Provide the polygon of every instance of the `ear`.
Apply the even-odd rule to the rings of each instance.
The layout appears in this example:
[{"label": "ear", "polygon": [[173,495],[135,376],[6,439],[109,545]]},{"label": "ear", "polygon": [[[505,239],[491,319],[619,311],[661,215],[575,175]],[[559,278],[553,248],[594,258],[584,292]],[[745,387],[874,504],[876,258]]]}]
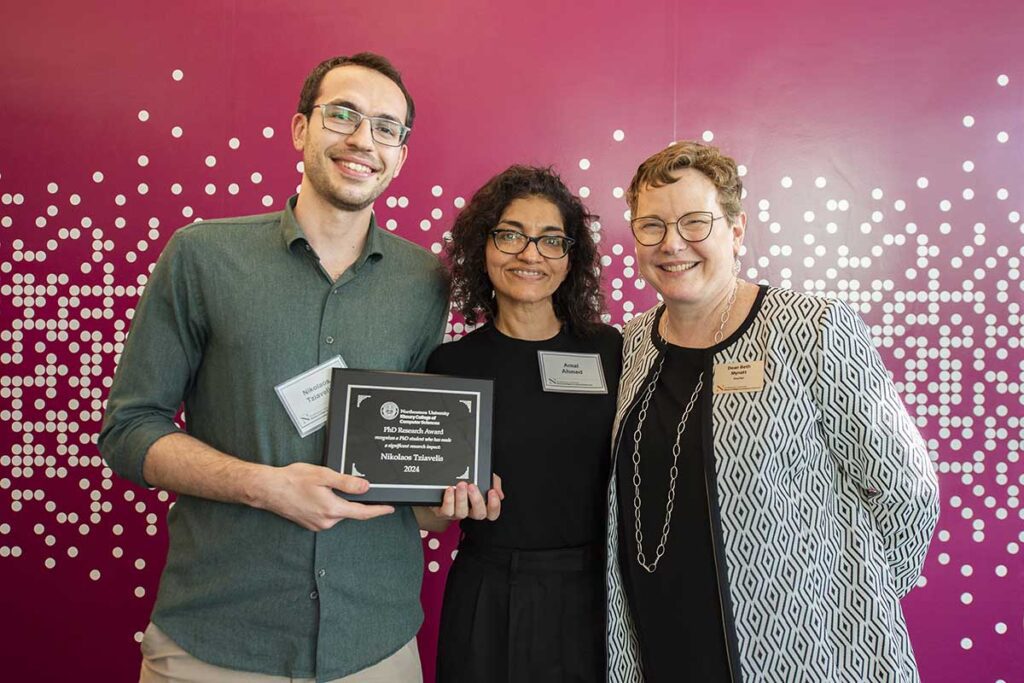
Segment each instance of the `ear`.
[{"label": "ear", "polygon": [[399,158],[395,166],[395,170],[393,174],[393,179],[398,177],[407,157],[408,151],[408,145],[403,144],[400,149],[400,153]]},{"label": "ear", "polygon": [[293,146],[296,151],[304,151],[305,138],[309,124],[309,118],[300,113],[296,113],[291,120],[291,131]]},{"label": "ear", "polygon": [[747,221],[747,216],[744,211],[740,213],[732,224],[733,242],[733,246],[734,256],[738,256],[744,240]]}]

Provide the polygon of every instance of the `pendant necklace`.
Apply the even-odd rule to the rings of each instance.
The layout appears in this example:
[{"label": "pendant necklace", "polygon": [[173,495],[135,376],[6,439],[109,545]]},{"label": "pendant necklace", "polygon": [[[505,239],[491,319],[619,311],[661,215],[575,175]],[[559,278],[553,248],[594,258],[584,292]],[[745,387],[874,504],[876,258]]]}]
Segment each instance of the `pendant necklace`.
[{"label": "pendant necklace", "polygon": [[[670,528],[670,522],[674,506],[676,482],[678,475],[677,463],[680,453],[681,437],[685,430],[689,416],[698,398],[703,385],[703,371],[699,374],[696,386],[684,410],[677,426],[675,442],[672,449],[673,458],[669,473],[669,488],[661,537],[652,562],[648,563],[643,548],[643,536],[640,517],[642,503],[640,491],[641,479],[639,470],[640,458],[639,448],[642,435],[642,428],[647,415],[648,407],[662,369],[666,354],[663,353],[658,366],[647,387],[638,416],[638,422],[633,437],[634,446],[632,456],[633,467],[635,539],[637,547],[637,562],[647,573],[654,573],[660,560],[664,554]],[[737,297],[738,281],[734,281],[733,288],[727,302],[726,308],[720,318],[720,325],[714,336],[713,346],[721,342],[724,336],[724,328]]]}]

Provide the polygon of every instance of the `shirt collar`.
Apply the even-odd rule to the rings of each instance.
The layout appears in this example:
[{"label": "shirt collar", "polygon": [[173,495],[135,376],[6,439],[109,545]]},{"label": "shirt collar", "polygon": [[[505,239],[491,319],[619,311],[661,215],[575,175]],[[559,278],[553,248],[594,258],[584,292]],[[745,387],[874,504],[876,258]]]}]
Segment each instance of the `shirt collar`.
[{"label": "shirt collar", "polygon": [[[303,230],[295,218],[294,211],[298,195],[292,195],[287,202],[281,217],[281,232],[286,248],[291,252],[297,244],[308,245],[308,241]],[[382,232],[376,221],[375,214],[371,213],[367,237],[362,251],[355,264],[356,270],[360,267],[369,259],[379,260],[384,254]]]}]

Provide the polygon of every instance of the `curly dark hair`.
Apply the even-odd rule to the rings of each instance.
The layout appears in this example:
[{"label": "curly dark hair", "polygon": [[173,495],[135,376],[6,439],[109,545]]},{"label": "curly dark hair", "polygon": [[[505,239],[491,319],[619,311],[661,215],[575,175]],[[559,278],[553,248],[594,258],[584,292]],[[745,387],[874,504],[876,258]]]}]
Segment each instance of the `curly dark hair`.
[{"label": "curly dark hair", "polygon": [[493,322],[498,312],[492,284],[487,273],[485,252],[488,234],[497,224],[508,205],[516,199],[536,196],[549,200],[559,209],[567,236],[576,240],[566,256],[570,259],[567,277],[552,296],[555,314],[569,332],[582,337],[594,329],[604,308],[604,299],[600,289],[600,268],[598,251],[590,229],[591,222],[599,217],[590,213],[577,196],[573,195],[552,168],[513,165],[491,179],[477,191],[456,217],[446,251],[450,282],[450,296],[456,308],[470,325],[486,319]]}]

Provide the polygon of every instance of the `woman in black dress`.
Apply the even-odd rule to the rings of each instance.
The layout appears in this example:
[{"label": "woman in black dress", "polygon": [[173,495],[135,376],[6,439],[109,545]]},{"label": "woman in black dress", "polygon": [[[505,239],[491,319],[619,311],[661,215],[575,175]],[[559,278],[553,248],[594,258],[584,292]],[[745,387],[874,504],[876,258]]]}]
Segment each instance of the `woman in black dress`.
[{"label": "woman in black dress", "polygon": [[428,362],[428,372],[493,379],[495,383],[493,466],[505,493],[498,520],[463,520],[458,554],[448,577],[441,617],[437,681],[528,681],[532,683],[604,680],[605,672],[604,639],[604,501],[609,473],[609,445],[620,367],[621,337],[618,330],[598,322],[602,307],[598,253],[590,229],[591,214],[551,170],[513,165],[481,187],[456,219],[447,253],[453,302],[469,324],[486,323],[460,340],[438,347]]}]

